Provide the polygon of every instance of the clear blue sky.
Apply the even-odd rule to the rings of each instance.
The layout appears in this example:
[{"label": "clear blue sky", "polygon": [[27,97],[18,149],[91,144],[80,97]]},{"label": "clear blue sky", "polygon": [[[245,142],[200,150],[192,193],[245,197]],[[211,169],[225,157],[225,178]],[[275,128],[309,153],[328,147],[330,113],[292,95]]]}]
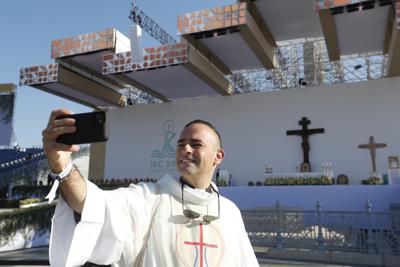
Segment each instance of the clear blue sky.
[{"label": "clear blue sky", "polygon": [[[100,31],[109,28],[116,28],[121,32],[128,36],[130,23],[128,18],[130,7],[130,0],[7,0],[0,0],[0,83],[19,83],[19,68],[36,65],[45,65],[53,62],[50,57],[50,45],[53,40],[90,32]],[[77,104],[33,88],[25,86],[18,87],[16,104],[13,123],[19,145],[26,146],[41,145],[41,131],[46,125],[51,110],[59,108],[67,108],[72,110],[76,113],[90,111],[90,108]],[[237,0],[137,0],[136,3],[155,21],[175,37],[177,32],[176,19],[177,15],[203,9],[235,3]],[[151,37],[145,36],[143,42],[144,47],[159,45]]]}]

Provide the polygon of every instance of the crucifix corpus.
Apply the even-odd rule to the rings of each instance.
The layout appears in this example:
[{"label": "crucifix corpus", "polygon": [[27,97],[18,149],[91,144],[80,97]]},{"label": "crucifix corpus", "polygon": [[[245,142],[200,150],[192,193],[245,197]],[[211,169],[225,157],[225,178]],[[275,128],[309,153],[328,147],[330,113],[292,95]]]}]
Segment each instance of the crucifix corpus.
[{"label": "crucifix corpus", "polygon": [[376,149],[380,148],[384,148],[387,147],[387,144],[381,143],[375,143],[374,136],[370,136],[369,139],[369,143],[359,145],[358,147],[362,149],[369,149],[372,163],[372,174],[373,176],[377,176],[376,163]]},{"label": "crucifix corpus", "polygon": [[302,126],[302,130],[291,130],[287,131],[287,135],[298,135],[302,137],[302,144],[301,144],[303,151],[303,163],[301,163],[300,167],[300,171],[303,172],[310,172],[311,170],[311,166],[309,160],[309,156],[310,146],[308,140],[309,136],[313,134],[324,133],[324,128],[312,129],[308,129],[308,125],[312,122],[306,118],[308,117],[304,117],[299,121],[299,126],[300,124]]}]

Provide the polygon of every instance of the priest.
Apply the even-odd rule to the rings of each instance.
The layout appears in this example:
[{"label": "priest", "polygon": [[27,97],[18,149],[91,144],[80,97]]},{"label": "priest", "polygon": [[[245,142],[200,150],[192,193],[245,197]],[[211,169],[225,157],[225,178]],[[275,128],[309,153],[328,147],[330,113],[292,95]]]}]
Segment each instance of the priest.
[{"label": "priest", "polygon": [[167,174],[155,184],[142,183],[111,191],[104,191],[82,177],[78,169],[71,162],[71,153],[78,151],[79,147],[75,145],[66,145],[55,142],[59,135],[76,132],[75,120],[71,118],[56,119],[61,115],[72,114],[69,110],[60,109],[52,112],[47,127],[43,131],[43,145],[53,177],[61,192],[52,223],[50,246],[50,262],[52,266],[80,266],[88,262],[104,265],[121,266],[235,266],[245,267],[259,266],[246,232],[239,209],[229,200],[220,195],[216,186],[211,180],[215,170],[224,158],[220,135],[213,125],[203,120],[196,120],[187,124],[181,132],[176,148],[176,165],[181,177],[172,177]]}]

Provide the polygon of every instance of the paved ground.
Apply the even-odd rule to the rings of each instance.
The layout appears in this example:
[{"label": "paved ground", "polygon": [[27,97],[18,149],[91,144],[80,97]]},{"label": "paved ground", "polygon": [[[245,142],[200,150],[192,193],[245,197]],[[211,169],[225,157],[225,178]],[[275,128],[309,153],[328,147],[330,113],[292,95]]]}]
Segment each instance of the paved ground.
[{"label": "paved ground", "polygon": [[0,266],[18,266],[22,265],[27,266],[33,265],[38,266],[48,266],[48,247],[38,247],[36,248],[26,249],[7,252],[0,252]]},{"label": "paved ground", "polygon": [[[48,247],[39,247],[37,248],[27,249],[8,252],[0,252],[0,266],[19,267],[41,267],[48,266]],[[290,267],[294,266],[301,267],[311,266],[316,267],[338,267],[343,265],[332,265],[317,263],[303,262],[289,261],[266,259],[259,259],[260,267]]]}]

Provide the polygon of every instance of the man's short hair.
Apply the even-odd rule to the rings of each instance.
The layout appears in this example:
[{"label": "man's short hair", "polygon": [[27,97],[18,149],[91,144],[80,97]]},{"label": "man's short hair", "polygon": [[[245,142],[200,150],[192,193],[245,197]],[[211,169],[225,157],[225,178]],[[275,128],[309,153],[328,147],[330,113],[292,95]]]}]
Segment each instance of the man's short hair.
[{"label": "man's short hair", "polygon": [[196,119],[188,123],[184,126],[184,129],[192,125],[193,124],[202,124],[208,127],[217,135],[220,147],[222,148],[222,143],[221,136],[217,129],[210,123],[206,121],[200,119]]}]

